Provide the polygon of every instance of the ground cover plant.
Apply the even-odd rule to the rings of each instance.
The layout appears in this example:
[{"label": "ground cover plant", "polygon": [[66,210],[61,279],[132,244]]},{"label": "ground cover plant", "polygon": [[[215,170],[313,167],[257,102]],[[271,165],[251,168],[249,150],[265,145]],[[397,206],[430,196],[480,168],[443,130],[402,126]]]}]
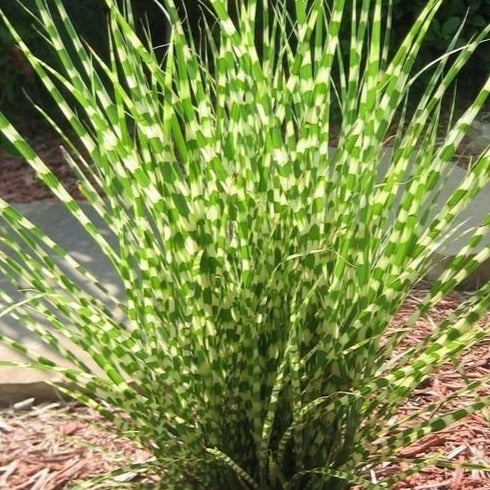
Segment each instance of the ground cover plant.
[{"label": "ground cover plant", "polygon": [[[446,0],[443,8],[438,11],[430,27],[423,45],[419,60],[420,66],[431,61],[435,56],[439,56],[452,38],[458,33],[458,44],[462,46],[467,43],[470,36],[486,26],[490,21],[490,0]],[[460,76],[460,82],[469,90],[473,90],[472,78],[482,79],[487,76],[487,69],[490,53],[490,46],[485,43],[479,47],[463,71],[464,76]],[[395,32],[393,37],[400,38],[400,33],[410,26],[413,20],[425,4],[425,0],[415,0],[411,2],[405,2],[401,0],[395,0],[393,11],[394,15],[393,24]],[[464,27],[460,30],[462,23]]]},{"label": "ground cover plant", "polygon": [[[63,69],[58,71],[32,54],[6,16],[3,20],[77,136],[65,139],[65,158],[79,178],[80,191],[112,232],[116,246],[102,233],[2,114],[0,129],[89,234],[125,286],[122,299],[111,295],[93,272],[86,269],[9,204],[0,199],[0,271],[20,293],[2,292],[3,313],[23,323],[73,366],[68,368],[28,350],[4,334],[0,340],[29,359],[29,365],[57,372],[66,382],[58,387],[97,410],[154,455],[153,468],[162,475],[162,488],[344,489],[356,484],[364,488],[388,488],[425,464],[455,465],[439,456],[413,463],[409,470],[376,483],[370,472],[386,461],[402,461],[399,450],[489,404],[490,399],[477,396],[484,379],[467,384],[463,394],[475,396],[463,410],[430,405],[401,421],[392,417],[414,389],[440,365],[487,336],[489,326],[479,321],[490,306],[490,283],[482,286],[419,344],[401,352],[397,348],[414,323],[490,256],[490,213],[479,226],[463,233],[455,220],[490,180],[490,150],[474,160],[449,198],[440,206],[438,198],[455,168],[452,156],[490,92],[489,78],[469,108],[438,138],[439,109],[455,77],[490,29],[473,38],[464,50],[455,50],[456,37],[448,47],[448,55],[432,65],[426,90],[412,113],[405,111],[416,74],[412,69],[424,37],[442,0],[430,0],[393,57],[388,55],[390,17],[381,17],[384,1],[368,0],[351,5],[344,0],[296,0],[293,11],[282,2],[243,1],[231,7],[222,0],[205,2],[213,21],[203,27],[204,46],[196,47],[171,0],[161,6],[174,27],[163,64],[135,33],[129,2],[120,10],[109,0],[110,62],[105,63],[77,34],[61,2],[37,0],[33,20],[55,50]],[[402,329],[387,333],[390,322],[409,294],[433,267],[442,248],[457,238],[465,241]],[[330,148],[331,107],[340,107],[341,130],[336,149]],[[351,25],[349,51],[341,53],[338,34],[343,23]],[[401,119],[392,152],[385,153],[388,128]],[[78,355],[74,346],[87,353],[93,364]],[[64,132],[48,114],[43,114],[64,137]],[[254,29],[259,18],[264,30]]]}]

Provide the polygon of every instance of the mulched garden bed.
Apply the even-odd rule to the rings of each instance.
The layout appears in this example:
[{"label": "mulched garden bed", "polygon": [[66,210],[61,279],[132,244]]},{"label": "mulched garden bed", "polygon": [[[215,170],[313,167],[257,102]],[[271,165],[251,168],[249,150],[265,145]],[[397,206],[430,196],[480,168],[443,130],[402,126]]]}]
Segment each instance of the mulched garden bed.
[{"label": "mulched garden bed", "polygon": [[[405,458],[422,458],[430,454],[436,454],[455,463],[468,463],[490,467],[490,410],[483,410],[440,432],[426,437],[412,446],[401,451],[399,455]],[[397,417],[402,418],[411,414],[428,404],[440,402],[450,394],[465,387],[469,382],[490,376],[490,339],[485,339],[468,350],[455,362],[448,362],[444,364],[419,387],[398,413]],[[451,469],[429,466],[394,488],[398,490],[416,490],[429,489],[452,490],[490,490],[490,473],[485,473],[478,470]],[[461,302],[467,294],[462,292],[451,294],[430,311],[427,316],[419,320],[404,342],[404,347],[415,345],[422,341],[434,327],[446,318]],[[413,292],[392,325],[393,330],[403,327],[404,321],[410,314],[424,295],[423,291]],[[439,413],[444,413],[475,401],[475,396],[446,403]],[[487,380],[477,392],[480,397],[490,396],[490,384]],[[490,328],[490,315],[486,315],[481,324],[483,328]],[[409,470],[410,464],[402,464],[400,469]],[[384,471],[391,471],[388,466]]]},{"label": "mulched garden bed", "polygon": [[[110,432],[108,423],[92,410],[74,403],[61,402],[31,406],[32,399],[0,412],[0,489],[19,490],[52,490],[71,487],[77,480],[85,480],[128,465],[148,462],[151,458],[151,454],[129,441],[115,436]],[[129,482],[141,481],[141,476],[134,472],[128,471],[112,479],[112,484],[120,488]],[[107,483],[100,486],[94,484],[91,488],[108,488]]]},{"label": "mulched garden bed", "polygon": [[[0,411],[0,490],[52,490],[69,488],[76,483],[130,464],[150,461],[151,455],[130,441],[113,435],[108,424],[90,409],[72,403],[60,402],[36,406],[28,402]],[[483,411],[469,417],[462,422],[438,434],[429,436],[413,446],[404,450],[403,455],[408,461],[436,452],[453,461],[490,465],[490,411]],[[490,375],[490,341],[484,341],[464,354],[459,365],[449,362],[432,375],[426,383],[418,388],[398,414],[402,417],[427,404],[439,400],[465,385],[468,380]],[[54,199],[53,195],[36,178],[29,165],[20,158],[11,156],[0,150],[0,196],[9,202],[20,203]],[[452,470],[430,466],[413,476],[393,490],[419,490],[428,489],[451,490],[490,490],[490,474],[475,470]],[[32,142],[33,147],[75,197],[80,198],[76,179],[66,166],[59,148],[61,141],[49,133],[35,138]],[[419,342],[433,326],[432,321],[437,323],[458,305],[464,297],[464,293],[454,293],[443,301],[407,335],[406,343],[413,344]],[[140,475],[126,471],[112,482],[110,487],[108,483],[90,488],[122,488],[142,480]],[[400,327],[421,298],[424,291],[416,291],[408,300],[393,324],[393,328]],[[397,468],[387,466],[381,469],[372,479],[382,478],[384,472],[394,472]],[[480,396],[490,395],[490,386],[487,382],[479,392]],[[143,481],[156,489],[156,481],[148,474]]]},{"label": "mulched garden bed", "polygon": [[[34,170],[23,158],[9,154],[6,150],[0,150],[0,197],[11,203],[27,203],[35,201],[57,200],[53,194],[37,177]],[[77,199],[83,198],[78,189],[78,179],[67,165],[60,147],[63,146],[63,140],[48,130],[44,129],[33,134],[29,142],[38,155],[63,184],[68,192]]]},{"label": "mulched garden bed", "polygon": [[[0,489],[19,490],[47,490],[68,489],[76,483],[130,464],[148,462],[152,458],[150,454],[130,441],[112,434],[109,425],[90,409],[65,402],[32,406],[28,400],[26,406],[19,405],[0,411]],[[409,462],[430,453],[437,453],[454,462],[482,464],[490,467],[490,412],[482,411],[441,432],[427,437],[402,452],[402,456]],[[444,365],[417,389],[400,411],[398,416],[403,417],[425,405],[442,399],[450,393],[466,385],[465,377],[472,380],[490,375],[490,341],[486,340],[475,346],[463,355],[458,366],[451,362]],[[393,490],[419,490],[428,489],[451,490],[490,490],[490,474],[475,470],[451,469],[429,466],[398,486]],[[464,299],[465,293],[454,293],[437,305],[424,320],[420,320],[415,327],[407,336],[406,345],[415,345],[432,329],[433,322],[438,323]],[[126,471],[111,482],[90,488],[120,488],[141,481],[141,475]],[[423,291],[416,291],[401,309],[392,327],[401,326],[423,296]],[[399,469],[393,466],[386,466],[373,476],[374,480]],[[486,383],[479,391],[480,396],[490,395],[490,384]],[[150,482],[150,488],[157,488],[155,480],[149,474],[143,481]],[[410,468],[407,462],[400,469]]]}]

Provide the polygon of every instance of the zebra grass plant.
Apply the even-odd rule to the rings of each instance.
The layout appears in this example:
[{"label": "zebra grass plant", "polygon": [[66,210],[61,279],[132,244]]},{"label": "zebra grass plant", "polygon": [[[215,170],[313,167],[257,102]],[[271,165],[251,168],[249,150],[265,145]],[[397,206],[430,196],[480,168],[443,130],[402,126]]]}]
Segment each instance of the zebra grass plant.
[{"label": "zebra grass plant", "polygon": [[[381,0],[242,1],[230,7],[225,0],[209,0],[199,47],[181,20],[173,0],[165,1],[161,12],[174,26],[163,61],[136,33],[129,2],[121,9],[108,0],[110,47],[107,60],[91,50],[77,34],[60,0],[36,0],[33,20],[58,57],[57,69],[34,56],[5,15],[3,19],[65,118],[63,125],[43,114],[65,140],[66,162],[79,178],[79,190],[118,240],[114,247],[7,119],[0,114],[0,129],[86,231],[124,285],[123,298],[112,296],[97,277],[8,203],[0,199],[0,272],[15,288],[22,284],[22,298],[2,292],[3,313],[25,324],[70,365],[40,356],[3,334],[2,342],[27,357],[30,366],[57,372],[65,382],[56,387],[104,414],[120,432],[151,451],[164,488],[251,489],[300,489],[389,488],[428,462],[451,465],[439,457],[413,463],[410,470],[375,482],[371,477],[381,464],[402,462],[399,450],[489,404],[490,398],[477,398],[463,409],[435,411],[433,406],[422,407],[405,420],[395,416],[415,388],[440,365],[489,335],[479,320],[489,308],[490,284],[483,285],[418,345],[399,350],[407,330],[490,256],[490,214],[472,232],[401,330],[389,330],[391,321],[411,291],[429,273],[442,246],[461,234],[454,222],[490,179],[490,151],[477,157],[442,207],[437,199],[454,169],[453,155],[490,91],[489,79],[464,114],[450,125],[440,141],[437,136],[441,103],[463,65],[488,33],[488,28],[461,50],[449,45],[448,54],[434,64],[424,93],[407,109],[418,51],[441,0],[429,0],[396,52],[388,50],[391,12]],[[336,148],[331,148],[333,108],[338,106],[341,122]],[[391,124],[402,119],[390,153],[384,145]],[[484,380],[470,384],[461,395],[474,394]],[[338,41],[345,28],[349,34],[347,47]],[[81,350],[94,362],[85,362]]]}]

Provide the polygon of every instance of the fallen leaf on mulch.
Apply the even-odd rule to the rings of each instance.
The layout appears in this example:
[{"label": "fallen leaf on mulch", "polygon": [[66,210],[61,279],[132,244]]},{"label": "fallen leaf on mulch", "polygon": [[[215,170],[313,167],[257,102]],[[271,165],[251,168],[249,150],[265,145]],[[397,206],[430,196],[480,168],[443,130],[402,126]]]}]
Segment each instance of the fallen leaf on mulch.
[{"label": "fallen leaf on mulch", "polygon": [[61,432],[65,435],[69,436],[74,434],[86,427],[86,425],[82,423],[77,421],[73,421],[66,424],[61,428]]}]

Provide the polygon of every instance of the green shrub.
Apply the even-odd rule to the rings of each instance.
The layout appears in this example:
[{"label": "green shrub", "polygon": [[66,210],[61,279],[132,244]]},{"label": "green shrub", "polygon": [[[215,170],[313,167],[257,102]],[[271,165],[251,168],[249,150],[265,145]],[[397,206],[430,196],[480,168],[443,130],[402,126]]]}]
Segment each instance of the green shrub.
[{"label": "green shrub", "polygon": [[[490,0],[447,0],[444,8],[437,13],[429,29],[417,62],[419,68],[439,57],[464,21],[465,23],[458,41],[460,46],[465,45],[472,36],[490,23]],[[24,70],[25,66],[21,59],[15,57],[18,62],[11,60],[16,52],[15,45],[8,31],[0,29],[0,107],[8,115],[28,122],[32,120],[31,103],[24,93],[25,91],[39,104],[46,96],[30,73]],[[105,27],[106,8],[103,0],[92,0],[81,2],[77,0],[64,0],[64,5],[71,17],[78,32],[99,54],[104,51],[108,42]],[[168,37],[169,26],[158,13],[158,9],[153,0],[132,0],[132,5],[135,10],[136,26],[140,37],[144,37],[146,27],[151,33],[154,45],[159,47],[161,53]],[[43,50],[43,40],[36,30],[31,29],[31,19],[16,0],[4,0],[3,4],[9,18],[14,19],[25,42],[45,59],[50,59],[49,51]],[[425,0],[416,0],[409,2],[402,0],[393,0],[393,20],[392,47],[396,46],[408,31],[426,2]],[[473,93],[475,80],[482,80],[486,75],[485,69],[490,63],[490,44],[486,43],[477,48],[475,55],[464,68],[463,76],[458,78],[465,92]],[[208,4],[192,0],[178,0],[179,16],[187,21],[198,41],[202,33],[204,12],[209,8]],[[346,46],[349,42],[349,35],[347,29],[342,40]],[[294,0],[287,0],[288,9],[293,9]],[[28,7],[32,7],[34,0],[23,0]],[[285,0],[270,0],[272,6]],[[362,0],[357,0],[358,7],[362,4]],[[117,0],[121,6],[125,0]],[[260,19],[256,25],[261,28]],[[428,80],[423,76],[422,83]],[[47,0],[49,5],[54,0]],[[383,14],[387,14],[385,6]]]},{"label": "green shrub", "polygon": [[[468,43],[471,37],[490,24],[490,0],[446,0],[443,8],[439,10],[430,27],[421,50],[418,62],[421,66],[435,59],[444,53],[445,48],[454,37],[458,34],[457,46],[463,46]],[[480,83],[486,78],[490,64],[490,42],[482,44],[476,51],[469,63],[465,66],[459,79],[462,88],[471,94],[476,93],[475,82]],[[394,0],[393,5],[394,17],[393,21],[394,33],[393,37],[397,40],[401,39],[419,13],[426,4],[426,0],[416,0],[408,2],[404,0]],[[458,35],[461,26],[462,28]]]},{"label": "green shrub", "polygon": [[[55,371],[77,387],[57,386],[113,421],[119,431],[151,450],[165,488],[344,489],[356,483],[366,488],[388,488],[427,462],[415,462],[408,471],[377,484],[370,482],[370,471],[382,463],[401,461],[397,451],[489,404],[490,398],[478,398],[463,409],[435,413],[432,405],[420,408],[404,421],[393,417],[418,385],[440,365],[489,335],[477,322],[489,308],[490,284],[485,284],[419,344],[399,352],[405,332],[490,255],[490,215],[475,229],[401,330],[390,332],[391,321],[411,291],[427,274],[443,244],[454,240],[454,221],[490,179],[490,150],[477,157],[442,208],[434,206],[454,166],[451,157],[489,94],[489,78],[472,104],[436,144],[440,108],[445,92],[488,31],[483,32],[449,62],[447,57],[434,67],[414,114],[401,126],[390,154],[383,145],[391,122],[410,97],[413,66],[432,19],[442,2],[429,0],[393,57],[389,53],[381,0],[366,1],[348,16],[344,0],[334,0],[331,12],[322,0],[296,0],[292,11],[251,0],[241,5],[233,22],[224,0],[210,0],[218,37],[205,30],[209,57],[201,59],[171,0],[165,2],[174,30],[164,63],[137,37],[129,8],[126,16],[110,1],[110,60],[107,64],[84,47],[60,1],[54,2],[62,22],[58,25],[40,0],[35,0],[39,25],[52,44],[62,69],[58,72],[32,54],[11,23],[8,27],[78,138],[66,141],[67,161],[80,178],[80,189],[118,240],[113,247],[2,114],[0,128],[84,228],[113,266],[126,289],[123,301],[111,296],[98,279],[6,202],[0,199],[0,241],[10,255],[0,255],[0,272],[14,286],[23,283],[21,302],[2,292],[7,314],[23,322],[73,366],[65,369],[3,335],[3,342],[28,357],[32,366]],[[330,105],[338,98],[342,123],[337,149],[330,150]],[[338,48],[340,27],[351,24],[351,42],[345,58]],[[88,366],[64,341],[85,351],[98,367]],[[66,102],[61,87],[76,99],[76,105]],[[461,394],[477,392],[477,381]],[[435,456],[431,462],[454,464]],[[255,29],[258,15],[265,29]],[[36,320],[42,316],[50,328]]]},{"label": "green shrub", "polygon": [[[459,44],[464,45],[470,37],[485,27],[490,23],[490,0],[447,0],[443,8],[438,12],[433,21],[426,37],[426,42],[438,51],[442,50],[458,32],[460,26],[464,23],[463,31],[459,36]],[[425,0],[415,0],[411,2],[406,2],[402,0],[393,0],[394,25],[399,31],[409,29],[412,21],[416,17],[426,4]]]},{"label": "green shrub", "polygon": [[[14,39],[0,21],[0,109],[16,121],[29,123],[33,120],[32,99],[39,104],[44,104],[48,110],[53,111],[53,106],[46,105],[50,95],[43,90],[43,86],[29,67],[29,63],[24,60],[17,48]],[[77,30],[82,38],[101,54],[107,50],[106,21],[106,7],[103,0],[64,0],[63,3],[70,15]],[[2,8],[7,16],[17,27],[24,41],[36,55],[51,63],[56,63],[56,57],[39,32],[33,28],[33,20],[25,7],[30,10],[35,6],[35,0],[2,0]],[[47,6],[53,6],[53,0],[47,0]]]}]

